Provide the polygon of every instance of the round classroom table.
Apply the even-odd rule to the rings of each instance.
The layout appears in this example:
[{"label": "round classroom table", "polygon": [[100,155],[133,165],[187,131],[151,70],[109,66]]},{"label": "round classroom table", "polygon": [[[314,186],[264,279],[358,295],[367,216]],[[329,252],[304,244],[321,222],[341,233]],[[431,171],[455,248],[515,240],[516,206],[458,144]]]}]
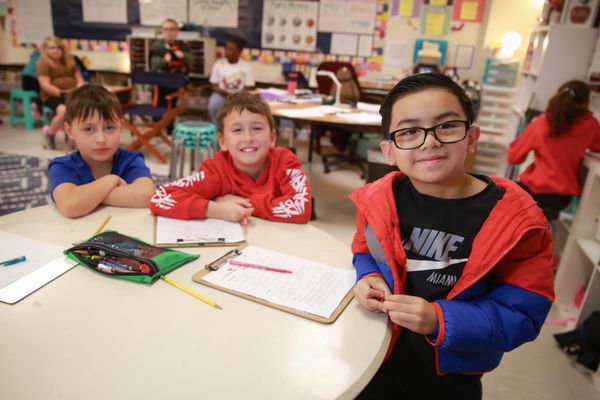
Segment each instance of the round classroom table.
[{"label": "round classroom table", "polygon": [[[391,336],[385,315],[364,311],[354,298],[335,323],[326,325],[246,300],[192,281],[190,276],[232,247],[183,248],[201,257],[168,274],[170,278],[217,302],[224,310],[213,308],[161,280],[149,285],[112,278],[78,266],[13,305],[0,303],[0,399],[179,399],[353,399],[373,376],[384,358]],[[153,218],[147,209],[101,208],[84,218],[70,219],[61,216],[53,206],[44,206],[0,217],[0,230],[67,247],[72,243],[90,237],[108,213],[113,217],[104,229],[115,230],[151,243],[153,238]],[[247,234],[248,243],[343,268],[352,268],[349,246],[311,225],[285,224],[251,218]]]}]

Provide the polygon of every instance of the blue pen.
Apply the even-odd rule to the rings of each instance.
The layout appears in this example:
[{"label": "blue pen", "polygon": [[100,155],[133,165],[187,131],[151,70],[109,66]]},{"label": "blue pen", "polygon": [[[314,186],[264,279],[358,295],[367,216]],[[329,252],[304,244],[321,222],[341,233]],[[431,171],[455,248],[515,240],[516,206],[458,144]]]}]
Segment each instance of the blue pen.
[{"label": "blue pen", "polygon": [[7,267],[18,263],[26,261],[26,256],[22,256],[20,257],[19,257],[7,260],[0,262],[0,265]]}]

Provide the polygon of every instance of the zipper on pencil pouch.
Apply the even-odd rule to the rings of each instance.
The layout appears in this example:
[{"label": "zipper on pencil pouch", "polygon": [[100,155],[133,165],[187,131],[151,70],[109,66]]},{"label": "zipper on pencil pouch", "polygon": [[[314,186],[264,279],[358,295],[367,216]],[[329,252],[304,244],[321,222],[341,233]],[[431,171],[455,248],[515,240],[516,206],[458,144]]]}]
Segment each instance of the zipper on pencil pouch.
[{"label": "zipper on pencil pouch", "polygon": [[[108,274],[117,275],[147,275],[151,276],[160,270],[153,260],[139,257],[127,252],[119,250],[104,244],[84,242],[72,247],[68,251],[75,255],[78,259],[87,266]],[[129,263],[123,262],[129,258],[136,263]],[[88,254],[81,253],[86,251]]]}]

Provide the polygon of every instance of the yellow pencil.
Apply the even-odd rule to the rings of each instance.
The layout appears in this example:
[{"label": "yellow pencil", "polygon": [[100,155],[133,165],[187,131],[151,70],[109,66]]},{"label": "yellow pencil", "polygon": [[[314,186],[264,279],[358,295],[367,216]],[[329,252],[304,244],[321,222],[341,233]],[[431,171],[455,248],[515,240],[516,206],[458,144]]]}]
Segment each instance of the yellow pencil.
[{"label": "yellow pencil", "polygon": [[213,301],[205,297],[178,283],[163,275],[161,279],[177,288],[198,299],[217,309],[221,309],[223,308]]},{"label": "yellow pencil", "polygon": [[111,215],[107,215],[101,224],[94,233],[93,236],[94,236],[101,232],[101,231],[105,226],[111,218]]}]

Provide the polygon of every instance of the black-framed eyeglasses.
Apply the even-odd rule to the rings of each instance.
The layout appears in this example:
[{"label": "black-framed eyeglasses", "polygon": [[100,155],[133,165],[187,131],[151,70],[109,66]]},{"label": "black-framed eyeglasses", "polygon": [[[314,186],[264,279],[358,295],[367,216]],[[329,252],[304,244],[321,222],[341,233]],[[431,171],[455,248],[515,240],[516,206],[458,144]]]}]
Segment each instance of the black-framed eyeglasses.
[{"label": "black-framed eyeglasses", "polygon": [[425,143],[428,134],[430,131],[438,142],[445,144],[455,143],[465,139],[471,126],[470,122],[465,120],[455,120],[444,122],[429,128],[417,127],[404,128],[390,132],[386,138],[392,141],[397,148],[406,150],[413,149],[420,147]]}]

